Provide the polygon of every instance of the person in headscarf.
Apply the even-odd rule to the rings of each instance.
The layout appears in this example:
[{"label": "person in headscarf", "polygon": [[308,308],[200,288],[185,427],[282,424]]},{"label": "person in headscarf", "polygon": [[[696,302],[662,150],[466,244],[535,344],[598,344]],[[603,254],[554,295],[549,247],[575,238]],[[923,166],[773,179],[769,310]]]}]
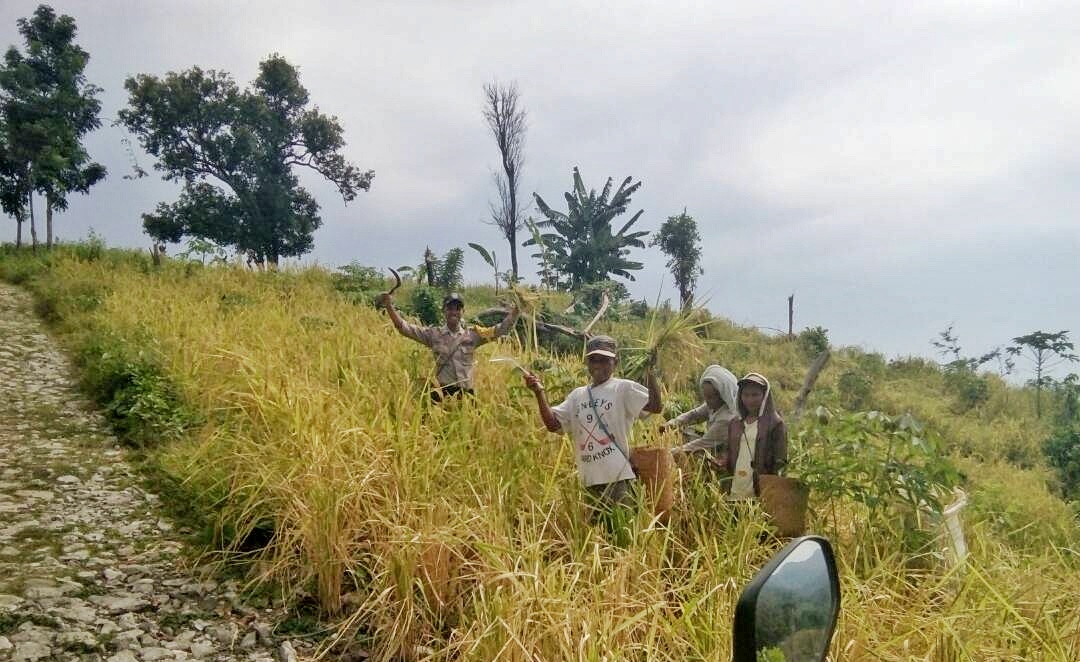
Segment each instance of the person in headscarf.
[{"label": "person in headscarf", "polygon": [[718,458],[733,476],[728,496],[729,500],[741,501],[754,498],[759,495],[759,475],[776,474],[787,464],[787,434],[785,422],[775,408],[768,380],[760,374],[751,372],[738,381],[738,416],[729,422],[726,452],[723,457]]},{"label": "person in headscarf", "polygon": [[[737,377],[727,369],[718,365],[709,365],[705,369],[699,381],[703,404],[666,422],[661,426],[661,430],[682,430],[685,439],[689,442],[671,450],[675,456],[703,453],[711,457],[717,454],[720,448],[726,445],[728,434],[728,422],[737,416]],[[683,429],[702,422],[707,422],[704,434],[699,436],[692,431]]]}]

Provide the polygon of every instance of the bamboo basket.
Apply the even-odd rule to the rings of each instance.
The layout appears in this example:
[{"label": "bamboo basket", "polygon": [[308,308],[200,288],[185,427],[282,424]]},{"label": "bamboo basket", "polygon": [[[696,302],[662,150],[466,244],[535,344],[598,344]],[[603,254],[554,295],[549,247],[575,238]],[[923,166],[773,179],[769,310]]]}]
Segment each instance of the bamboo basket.
[{"label": "bamboo basket", "polygon": [[632,449],[630,460],[640,480],[644,483],[647,502],[653,505],[653,513],[661,523],[667,524],[674,501],[674,487],[675,473],[673,469],[674,461],[669,448],[641,447]]},{"label": "bamboo basket", "polygon": [[804,484],[794,478],[766,474],[758,476],[759,486],[759,496],[762,507],[772,520],[777,529],[777,537],[797,537],[805,534],[809,489]]}]

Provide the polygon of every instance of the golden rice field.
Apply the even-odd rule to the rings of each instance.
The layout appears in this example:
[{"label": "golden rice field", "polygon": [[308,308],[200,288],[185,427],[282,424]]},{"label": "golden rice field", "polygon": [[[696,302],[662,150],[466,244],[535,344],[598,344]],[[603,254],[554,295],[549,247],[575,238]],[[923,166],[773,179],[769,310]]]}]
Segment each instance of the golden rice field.
[{"label": "golden rice field", "polygon": [[[500,355],[548,362],[544,375],[553,402],[586,378],[578,361],[547,356],[515,338],[487,346],[479,352],[476,402],[430,407],[424,386],[433,363],[426,349],[399,336],[379,311],[343,300],[320,269],[277,274],[168,264],[156,272],[129,258],[83,261],[67,256],[29,283],[39,297],[51,297],[62,320],[57,330],[74,348],[89,335],[105,334],[155,356],[206,424],[151,451],[152,460],[183,483],[188,494],[216,520],[223,540],[242,541],[250,531],[273,531],[267,545],[214,549],[206,558],[241,564],[252,581],[296,605],[317,600],[327,628],[327,655],[355,640],[379,660],[721,660],[730,658],[732,614],[740,589],[780,545],[761,542],[761,518],[734,519],[711,485],[686,484],[669,527],[656,526],[643,515],[626,547],[615,547],[582,516],[571,451],[565,439],[545,432],[518,372],[485,359]],[[842,526],[831,532],[841,572],[842,608],[831,660],[1080,660],[1080,535],[1074,511],[1047,490],[1048,472],[1037,463],[1023,469],[1005,462],[1004,446],[1037,447],[1039,427],[1032,421],[1027,394],[1000,382],[980,415],[950,416],[933,377],[919,374],[879,382],[875,402],[895,412],[911,410],[964,453],[957,459],[973,502],[964,519],[971,556],[960,570],[933,554],[911,555],[896,539],[900,527],[868,531],[854,505],[839,503]],[[686,376],[712,361],[739,372],[753,367],[773,378],[781,408],[789,405],[809,363],[791,344],[718,321],[711,329],[717,342],[667,368],[683,371],[667,385],[688,391]],[[840,352],[818,386],[827,395],[841,369],[857,359]],[[675,444],[654,432],[659,420],[639,426],[637,444]],[[608,328],[623,338],[645,335],[624,321]],[[72,293],[90,290],[94,305],[74,305]]]}]

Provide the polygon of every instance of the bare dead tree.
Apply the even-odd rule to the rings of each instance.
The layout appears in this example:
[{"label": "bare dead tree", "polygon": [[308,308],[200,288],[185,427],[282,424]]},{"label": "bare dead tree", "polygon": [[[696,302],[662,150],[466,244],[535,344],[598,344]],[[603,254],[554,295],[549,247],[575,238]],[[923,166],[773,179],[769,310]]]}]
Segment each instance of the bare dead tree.
[{"label": "bare dead tree", "polygon": [[512,274],[515,282],[518,278],[517,243],[517,232],[524,228],[524,220],[519,200],[520,175],[524,165],[524,138],[527,127],[525,110],[520,107],[520,98],[516,83],[501,86],[497,81],[484,85],[485,103],[483,115],[500,151],[502,171],[493,173],[499,200],[490,204],[492,223],[497,226],[509,243]]}]

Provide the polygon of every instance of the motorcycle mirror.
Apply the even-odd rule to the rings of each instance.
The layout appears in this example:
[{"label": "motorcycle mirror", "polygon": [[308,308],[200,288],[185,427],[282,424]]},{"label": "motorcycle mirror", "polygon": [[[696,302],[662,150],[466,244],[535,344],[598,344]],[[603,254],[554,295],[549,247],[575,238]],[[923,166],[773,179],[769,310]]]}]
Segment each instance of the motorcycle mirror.
[{"label": "motorcycle mirror", "polygon": [[733,662],[821,662],[825,660],[839,614],[840,596],[838,576],[832,548],[827,539],[817,536],[805,536],[792,541],[770,559],[742,592],[735,610],[733,646]]}]

